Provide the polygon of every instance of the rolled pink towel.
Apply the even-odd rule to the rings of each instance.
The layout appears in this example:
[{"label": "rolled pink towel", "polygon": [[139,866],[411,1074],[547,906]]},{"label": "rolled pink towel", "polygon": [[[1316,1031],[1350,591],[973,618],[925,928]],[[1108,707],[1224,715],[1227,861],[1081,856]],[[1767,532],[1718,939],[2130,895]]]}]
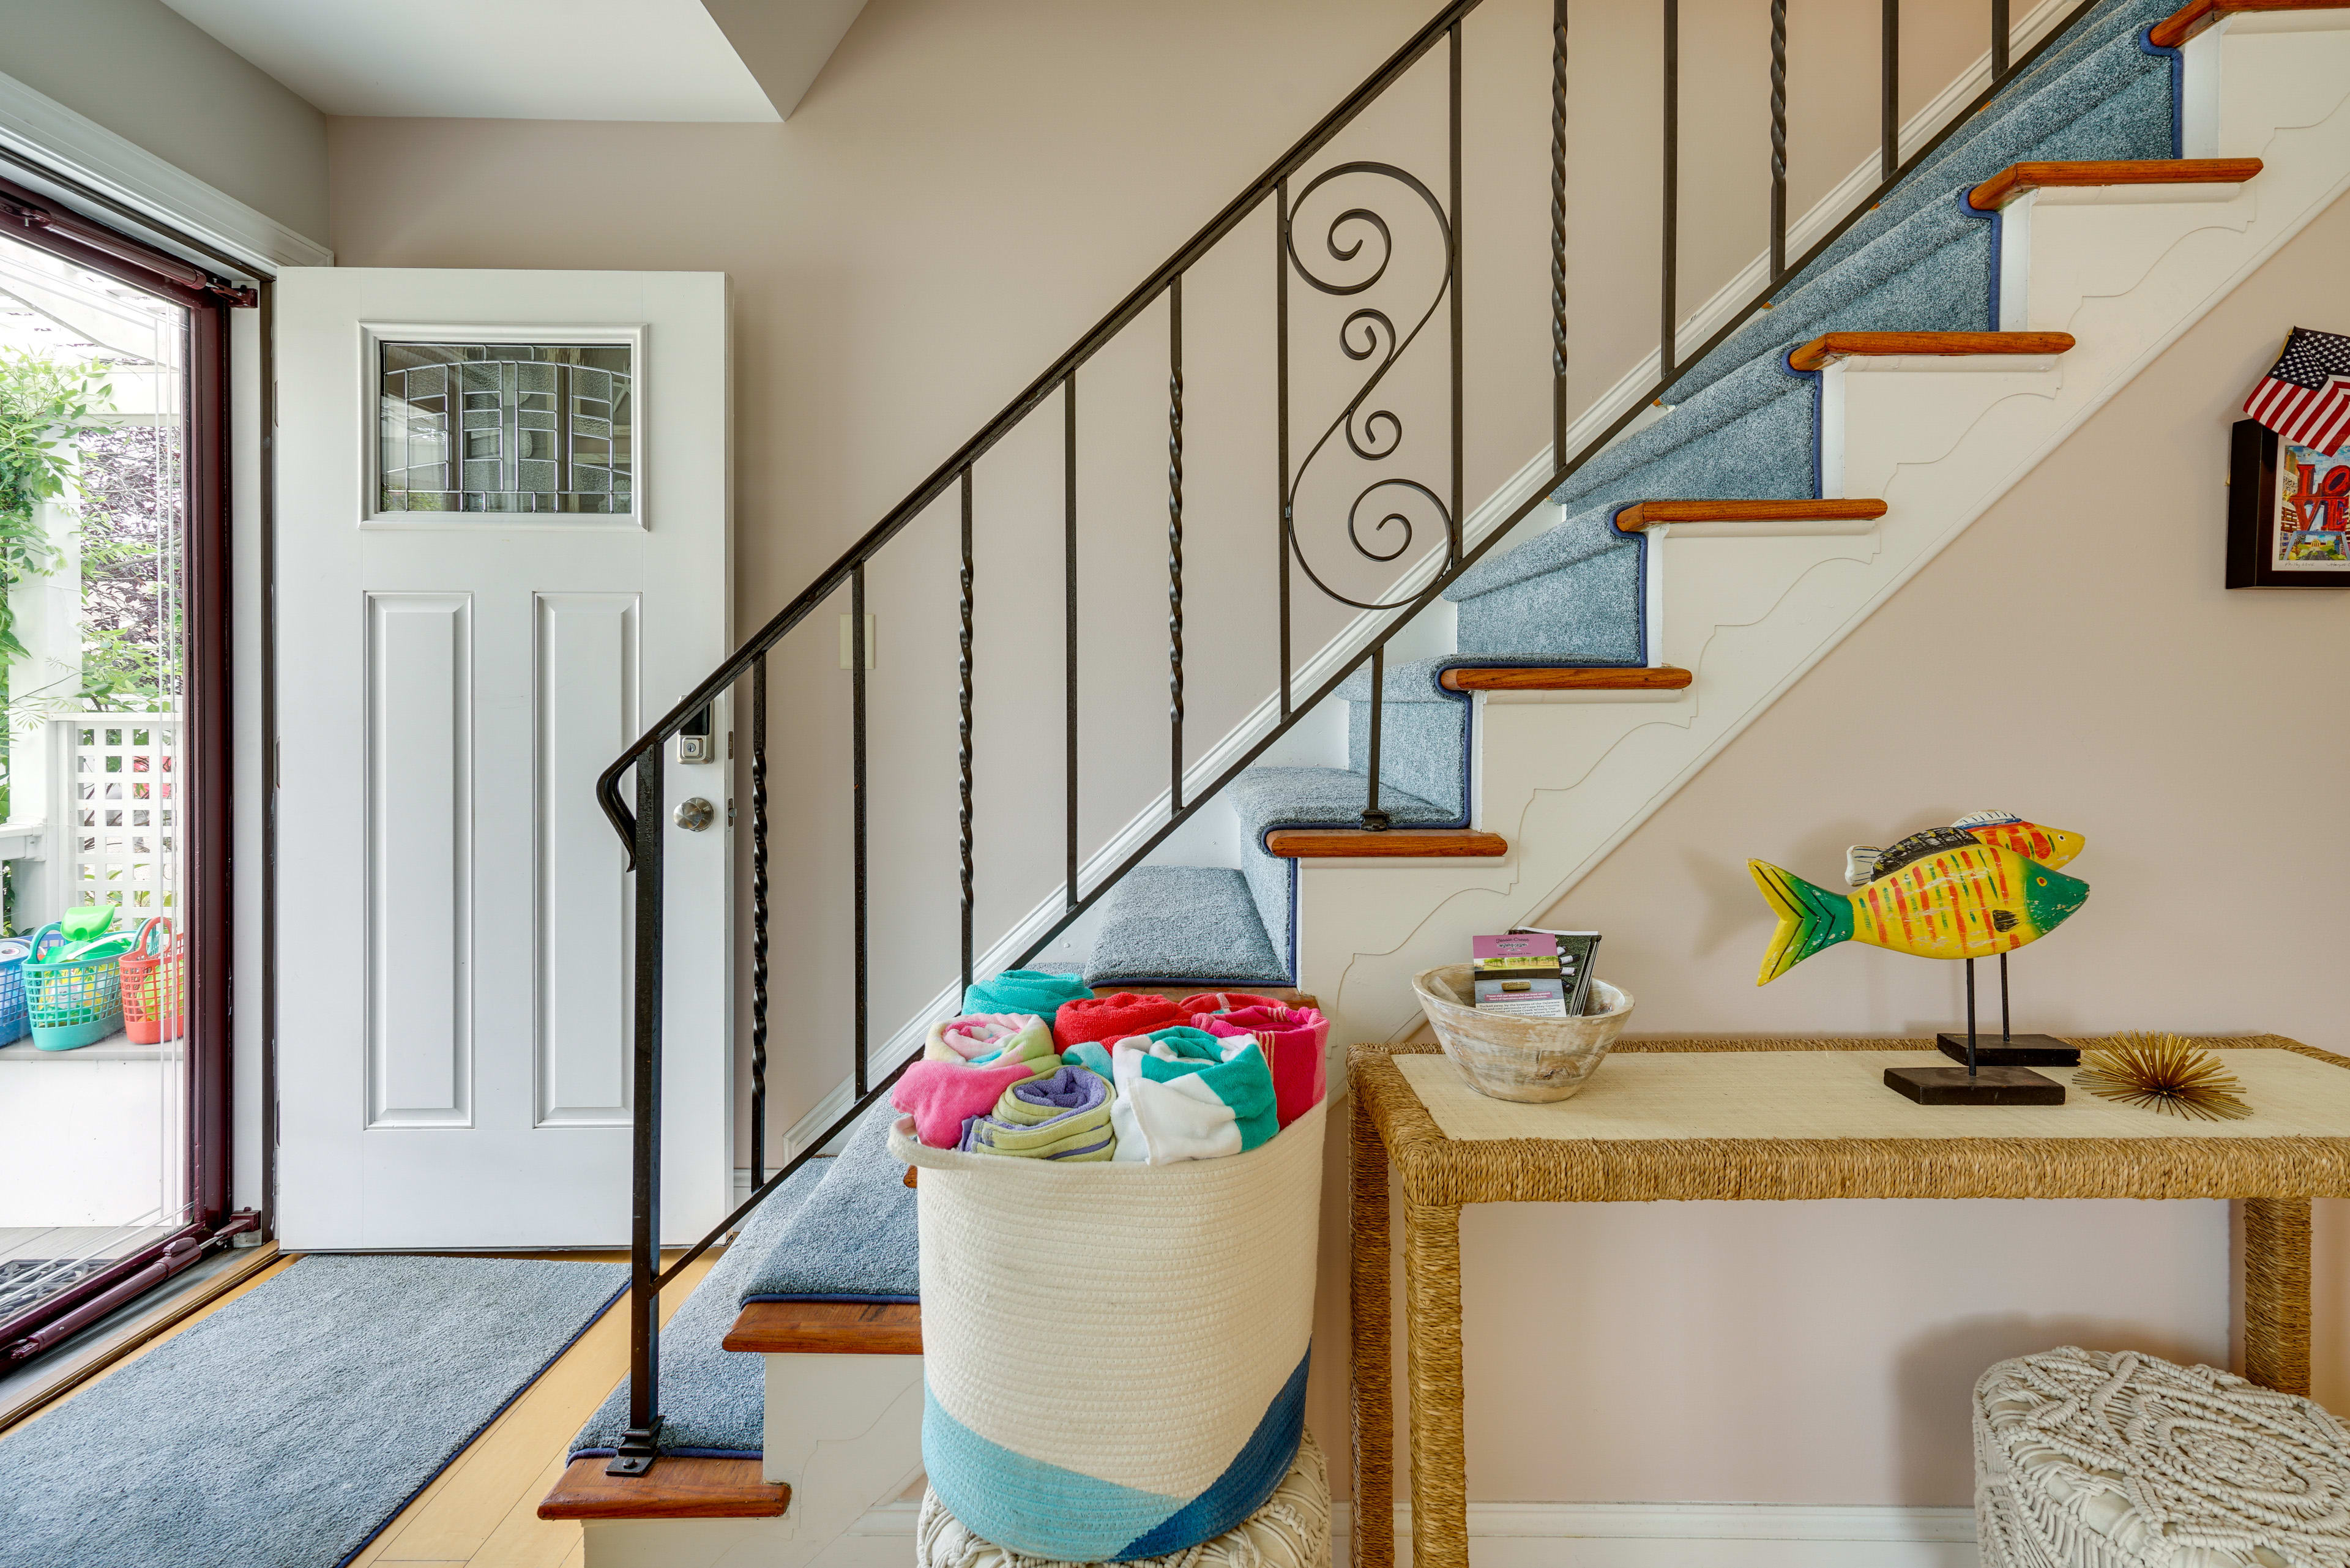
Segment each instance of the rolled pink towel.
[{"label": "rolled pink towel", "polygon": [[1253,1034],[1273,1073],[1278,1124],[1284,1127],[1324,1098],[1326,1091],[1326,1051],[1329,1024],[1326,1016],[1314,1009],[1295,1009],[1274,1004],[1248,1007],[1227,1012],[1202,1012],[1193,1017],[1193,1026],[1218,1036]]},{"label": "rolled pink towel", "polygon": [[973,1066],[962,1061],[923,1060],[913,1063],[891,1091],[892,1106],[913,1116],[920,1142],[932,1147],[953,1148],[961,1145],[965,1121],[990,1113],[1008,1088],[1060,1067],[1057,1053],[1047,1060],[1023,1060],[1003,1066]]},{"label": "rolled pink towel", "polygon": [[924,1053],[925,1060],[973,1061],[994,1055],[1016,1045],[1014,1058],[1039,1056],[1054,1052],[1049,1023],[1037,1015],[1014,1013],[968,1014],[947,1019],[931,1026]]}]

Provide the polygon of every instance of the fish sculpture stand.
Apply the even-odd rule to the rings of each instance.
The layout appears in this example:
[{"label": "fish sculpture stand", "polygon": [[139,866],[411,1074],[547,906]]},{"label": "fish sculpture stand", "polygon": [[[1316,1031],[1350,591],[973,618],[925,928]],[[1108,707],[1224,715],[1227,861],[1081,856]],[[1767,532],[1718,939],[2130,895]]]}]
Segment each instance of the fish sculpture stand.
[{"label": "fish sculpture stand", "polygon": [[[2004,813],[1977,813],[1947,828],[1929,828],[1881,851],[1856,846],[1847,855],[1847,881],[1858,880],[1856,892],[1840,895],[1762,861],[1750,861],[1750,872],[1780,919],[1757,980],[1765,985],[1808,957],[1850,940],[1914,955],[1967,961],[1968,1031],[1959,1054],[1966,1067],[1887,1069],[1887,1085],[1924,1104],[2062,1104],[2064,1086],[2014,1062],[1988,1062],[1976,1035],[1972,960],[2005,955],[2054,929],[2085,903],[2089,888],[2035,856],[2068,862],[2085,844],[2081,836],[2033,824]],[[2071,1050],[2045,1036],[2009,1043],[2008,1049]]]},{"label": "fish sculpture stand", "polygon": [[[2031,823],[2006,812],[1986,811],[1962,817],[1952,826],[1970,832],[1982,841],[2013,848],[2043,865],[2054,868],[2069,863],[2086,846],[2082,835]],[[2019,1034],[2012,1032],[2007,952],[1998,953],[2002,1033],[1996,1044],[1983,1040],[1975,1048],[1977,1060],[1985,1064],[2028,1066],[2078,1066],[2080,1049],[2053,1035],[2033,1033]],[[1961,1063],[1969,1060],[1970,1033],[1941,1032],[1936,1042],[1943,1054]]]}]

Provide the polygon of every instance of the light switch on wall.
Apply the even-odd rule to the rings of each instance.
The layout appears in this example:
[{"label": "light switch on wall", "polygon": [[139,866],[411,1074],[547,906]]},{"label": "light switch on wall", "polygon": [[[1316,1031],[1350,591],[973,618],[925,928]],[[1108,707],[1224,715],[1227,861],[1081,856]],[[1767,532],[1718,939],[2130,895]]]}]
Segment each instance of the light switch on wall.
[{"label": "light switch on wall", "polygon": [[[847,670],[852,669],[854,637],[851,628],[853,615],[843,613],[838,618],[838,669]],[[877,613],[868,612],[864,617],[864,642],[865,668],[869,671],[877,667]]]}]

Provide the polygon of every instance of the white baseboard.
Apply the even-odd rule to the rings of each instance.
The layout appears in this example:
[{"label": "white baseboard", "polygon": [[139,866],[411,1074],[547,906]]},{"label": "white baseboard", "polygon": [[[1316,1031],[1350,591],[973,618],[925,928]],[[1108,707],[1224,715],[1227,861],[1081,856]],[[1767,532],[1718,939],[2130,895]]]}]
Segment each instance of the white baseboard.
[{"label": "white baseboard", "polygon": [[[1973,1511],[1964,1508],[1736,1503],[1471,1503],[1468,1511],[1471,1553],[1477,1568],[1977,1568]],[[1334,1511],[1334,1563],[1347,1562],[1352,1507],[1341,1502]],[[1397,1568],[1409,1568],[1412,1560],[1409,1507],[1396,1510]]]}]

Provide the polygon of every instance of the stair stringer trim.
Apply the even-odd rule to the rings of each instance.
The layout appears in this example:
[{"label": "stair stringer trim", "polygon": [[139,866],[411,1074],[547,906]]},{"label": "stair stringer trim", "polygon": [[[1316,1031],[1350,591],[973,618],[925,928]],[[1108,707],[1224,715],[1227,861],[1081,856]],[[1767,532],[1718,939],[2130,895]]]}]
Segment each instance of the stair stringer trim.
[{"label": "stair stringer trim", "polygon": [[[2046,371],[1846,362],[1845,493],[1882,495],[1891,509],[1871,538],[1752,541],[1810,548],[1808,563],[1782,554],[1767,581],[1718,540],[1666,545],[1664,659],[1697,672],[1690,703],[1666,715],[1623,709],[1484,705],[1473,732],[1482,749],[1473,819],[1512,842],[1502,862],[1399,867],[1301,867],[1299,898],[1300,979],[1335,1016],[1334,1040],[1393,1039],[1419,1025],[1409,979],[1418,970],[1456,961],[1469,936],[1533,919],[1575,886],[1717,753],[2149,363],[2350,186],[2350,36],[2326,22],[2290,35],[2269,18],[2227,44],[2219,151],[2265,160],[2264,172],[2226,201],[2049,207],[2032,225],[2034,324],[2073,331],[2080,345]],[[1903,433],[1931,404],[1943,423]],[[1971,413],[1953,421],[1950,400],[1972,400]]]}]

